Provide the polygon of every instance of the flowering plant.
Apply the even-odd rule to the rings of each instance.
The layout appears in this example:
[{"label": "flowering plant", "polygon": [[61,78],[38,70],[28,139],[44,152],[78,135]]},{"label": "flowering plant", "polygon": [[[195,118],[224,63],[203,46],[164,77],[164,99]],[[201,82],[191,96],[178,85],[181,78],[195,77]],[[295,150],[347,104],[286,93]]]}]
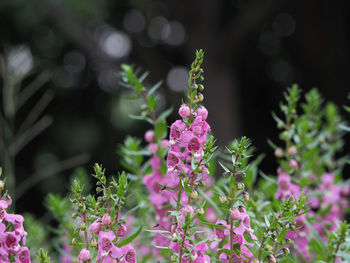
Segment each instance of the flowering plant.
[{"label": "flowering plant", "polygon": [[[144,140],[128,136],[119,148],[120,161],[126,170],[115,176],[107,176],[101,165],[95,163],[93,177],[97,180],[95,193],[91,195],[89,181],[81,170],[76,174],[69,199],[52,195],[48,197],[47,206],[59,222],[55,232],[60,250],[60,262],[96,262],[103,263],[126,262],[194,262],[198,263],[223,262],[348,262],[350,249],[349,226],[344,220],[349,212],[350,183],[343,181],[341,174],[347,159],[337,155],[344,143],[342,138],[348,128],[340,117],[334,104],[324,106],[320,94],[314,89],[305,94],[305,103],[300,103],[300,91],[295,84],[285,93],[285,103],[280,104],[284,118],[273,115],[281,132],[280,137],[286,146],[280,148],[270,141],[278,161],[277,176],[269,176],[261,172],[258,179],[258,167],[263,158],[262,154],[253,159],[254,151],[250,140],[245,137],[233,140],[223,151],[216,145],[208,119],[208,111],[203,105],[203,68],[204,51],[198,50],[190,69],[186,98],[179,107],[177,120],[170,125],[169,132],[166,118],[171,114],[172,108],[161,112],[158,108],[157,92],[161,82],[148,89],[143,85],[148,73],[141,75],[132,65],[122,65],[120,76],[122,83],[131,93],[130,99],[142,100],[141,114],[129,117],[147,122],[152,127],[145,131]],[[6,213],[6,209],[12,201],[6,193],[1,196],[0,250],[1,262],[30,262],[30,251],[25,245],[27,233],[23,230],[23,216]],[[40,249],[37,256],[38,262],[51,262],[45,250]],[[1,190],[5,187],[2,181]]]}]

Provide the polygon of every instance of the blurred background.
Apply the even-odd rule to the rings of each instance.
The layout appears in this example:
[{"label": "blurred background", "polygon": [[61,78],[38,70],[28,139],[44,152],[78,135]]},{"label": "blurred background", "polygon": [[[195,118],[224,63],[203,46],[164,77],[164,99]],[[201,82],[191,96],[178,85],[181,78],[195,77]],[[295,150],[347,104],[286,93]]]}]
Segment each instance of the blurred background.
[{"label": "blurred background", "polygon": [[[279,112],[279,101],[283,99],[283,93],[290,84],[298,83],[304,91],[317,86],[326,100],[334,102],[348,119],[341,106],[348,104],[350,61],[349,47],[350,35],[350,5],[348,1],[311,0],[307,1],[255,0],[211,0],[173,1],[131,0],[127,1],[99,0],[4,0],[0,2],[1,103],[1,114],[2,133],[0,137],[1,166],[6,167],[4,174],[15,174],[16,181],[8,181],[9,186],[16,185],[16,204],[19,212],[29,211],[41,215],[44,210],[43,201],[48,192],[65,193],[68,189],[68,179],[75,167],[82,166],[90,173],[95,162],[102,163],[109,173],[115,173],[121,169],[118,159],[117,149],[127,134],[142,137],[148,126],[144,123],[130,119],[127,114],[139,112],[139,102],[125,100],[127,93],[119,84],[117,76],[121,63],[131,63],[150,73],[146,83],[151,85],[163,79],[159,97],[161,110],[173,105],[174,111],[169,120],[174,122],[188,79],[188,68],[194,57],[194,50],[201,48],[205,50],[205,104],[209,111],[209,122],[219,144],[223,145],[237,136],[245,135],[251,138],[259,153],[265,152],[267,155],[260,168],[266,173],[275,173],[276,167],[272,150],[267,143],[267,138],[278,143],[278,132],[271,116],[272,111]],[[349,144],[344,152],[350,152]]]}]

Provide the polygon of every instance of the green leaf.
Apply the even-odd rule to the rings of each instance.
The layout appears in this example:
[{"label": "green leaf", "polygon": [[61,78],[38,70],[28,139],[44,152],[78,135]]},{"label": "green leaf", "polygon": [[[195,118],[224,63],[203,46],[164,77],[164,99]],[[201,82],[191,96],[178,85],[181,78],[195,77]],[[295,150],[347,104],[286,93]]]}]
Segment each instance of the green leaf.
[{"label": "green leaf", "polygon": [[222,225],[215,224],[207,221],[203,218],[199,218],[200,222],[205,225],[208,226],[213,229],[214,228],[222,229],[226,229],[228,228]]},{"label": "green leaf", "polygon": [[173,109],[172,107],[168,109],[163,112],[158,116],[158,120],[161,121],[159,120],[164,120],[172,113]]},{"label": "green leaf", "polygon": [[218,162],[221,167],[226,171],[224,172],[230,172],[230,170],[224,165],[220,162]]},{"label": "green leaf", "polygon": [[121,242],[116,246],[120,248],[132,242],[141,232],[143,228],[141,225],[138,230],[135,233],[131,235],[127,238],[121,241]]},{"label": "green leaf", "polygon": [[162,85],[163,81],[160,81],[154,85],[148,92],[147,94],[150,95],[152,94]]},{"label": "green leaf", "polygon": [[154,130],[155,137],[158,139],[164,139],[162,138],[166,137],[167,133],[167,126],[165,121],[161,121],[157,123]]},{"label": "green leaf", "polygon": [[153,124],[153,122],[150,118],[142,116],[132,115],[134,114],[129,114],[129,117],[132,119],[138,120],[142,120],[146,121],[151,124]]},{"label": "green leaf", "polygon": [[157,103],[153,95],[151,94],[149,94],[147,100],[148,106],[151,112],[153,112],[155,110]]},{"label": "green leaf", "polygon": [[136,210],[140,208],[142,205],[142,203],[141,203],[136,206],[127,211],[122,217],[122,219],[125,219],[129,216],[136,212]]},{"label": "green leaf", "polygon": [[288,228],[284,227],[281,232],[278,236],[277,239],[278,243],[280,243],[284,240],[286,235],[287,229]]}]

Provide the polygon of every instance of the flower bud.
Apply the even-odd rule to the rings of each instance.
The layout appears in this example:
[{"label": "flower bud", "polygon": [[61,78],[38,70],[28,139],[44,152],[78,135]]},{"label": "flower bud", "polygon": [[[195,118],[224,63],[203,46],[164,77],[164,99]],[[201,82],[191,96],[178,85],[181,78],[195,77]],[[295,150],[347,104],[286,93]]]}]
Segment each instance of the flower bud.
[{"label": "flower bud", "polygon": [[287,248],[286,247],[282,248],[282,250],[283,254],[288,255],[290,254],[290,250]]},{"label": "flower bud", "polygon": [[237,187],[236,185],[237,189],[238,190],[243,190],[245,187],[244,183],[241,182],[237,183]]},{"label": "flower bud", "polygon": [[193,190],[190,196],[191,196],[192,199],[197,199],[198,197],[198,192],[195,190]]},{"label": "flower bud", "polygon": [[297,148],[294,146],[292,146],[288,148],[288,152],[289,154],[294,155],[297,153]]},{"label": "flower bud", "polygon": [[171,262],[177,262],[178,260],[176,256],[174,255],[172,255],[170,259]]},{"label": "flower bud", "polygon": [[188,118],[190,115],[191,114],[190,109],[186,104],[182,104],[178,112],[181,117],[184,118]]},{"label": "flower bud", "polygon": [[293,169],[298,169],[299,167],[299,166],[296,160],[292,159],[291,160],[290,158],[289,163]]},{"label": "flower bud", "polygon": [[4,184],[3,180],[0,180],[0,190],[3,190],[4,188]]},{"label": "flower bud", "polygon": [[79,242],[78,238],[73,238],[72,240],[72,244],[75,245],[77,245]]},{"label": "flower bud", "polygon": [[269,254],[270,255],[266,255],[268,256],[266,257],[269,263],[276,263],[277,262],[275,257],[273,255]]},{"label": "flower bud", "polygon": [[[197,98],[199,102],[202,102],[204,99],[204,97],[202,93],[198,93]],[[204,90],[204,87],[202,84],[203,88]]]},{"label": "flower bud", "polygon": [[94,248],[97,248],[97,242],[94,240],[93,239],[90,243],[90,246]]},{"label": "flower bud", "polygon": [[204,86],[201,84],[199,84],[199,90],[202,91],[204,90]]},{"label": "flower bud", "polygon": [[220,202],[222,203],[226,203],[228,200],[226,195],[221,195],[219,198]]},{"label": "flower bud", "polygon": [[294,242],[289,238],[287,238],[286,241],[287,244],[292,244]]},{"label": "flower bud", "polygon": [[201,116],[202,118],[202,120],[206,120],[208,116],[208,112],[206,108],[202,106],[201,106],[197,108],[197,116]]},{"label": "flower bud", "polygon": [[250,198],[248,193],[246,192],[244,192],[243,195],[243,199],[245,202],[249,201]]},{"label": "flower bud", "polygon": [[281,157],[283,156],[283,150],[280,148],[276,148],[275,153],[274,151],[275,156],[280,158]]},{"label": "flower bud", "polygon": [[223,175],[223,177],[228,178],[226,177],[230,176],[231,173],[229,172],[224,172]]},{"label": "flower bud", "polygon": [[230,219],[232,220],[236,220],[240,219],[240,213],[238,209],[236,208],[232,208],[230,211]]},{"label": "flower bud", "polygon": [[121,225],[117,227],[116,232],[116,233],[118,237],[122,237],[126,235],[127,229],[128,228],[124,225]]},{"label": "flower bud", "polygon": [[85,225],[84,223],[80,225],[80,229],[83,231],[86,231],[86,223]]},{"label": "flower bud", "polygon": [[200,216],[205,214],[205,212],[203,208],[200,208],[196,210],[197,214],[200,215]]},{"label": "flower bud", "polygon": [[155,141],[156,138],[155,137],[154,131],[153,130],[149,130],[145,133],[144,137],[147,142],[151,142]]},{"label": "flower bud", "polygon": [[266,249],[268,251],[272,252],[273,251],[273,247],[271,245],[266,244],[264,245],[264,249]]},{"label": "flower bud", "polygon": [[110,215],[106,214],[104,214],[102,218],[102,225],[108,226],[106,225],[111,225],[112,221],[111,223],[111,219]]},{"label": "flower bud", "polygon": [[83,248],[80,252],[79,257],[78,255],[79,262],[83,262],[90,261],[91,259],[91,254],[89,250],[85,248]]}]

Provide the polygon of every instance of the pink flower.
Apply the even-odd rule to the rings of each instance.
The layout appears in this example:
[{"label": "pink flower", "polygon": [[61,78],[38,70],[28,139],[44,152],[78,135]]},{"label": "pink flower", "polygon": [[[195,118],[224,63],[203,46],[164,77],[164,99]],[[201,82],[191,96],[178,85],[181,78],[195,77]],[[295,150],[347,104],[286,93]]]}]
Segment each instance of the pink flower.
[{"label": "pink flower", "polygon": [[175,139],[179,138],[183,130],[184,131],[186,127],[186,125],[183,121],[179,120],[177,120],[171,125],[170,130],[170,139]]},{"label": "pink flower", "polygon": [[236,208],[232,208],[230,211],[230,219],[233,220],[237,220],[241,218],[241,214],[239,210]]},{"label": "pink flower", "polygon": [[[130,263],[135,263],[136,261],[136,254],[134,248],[129,244],[121,248],[124,255],[124,261]],[[123,262],[122,260],[121,262]]]},{"label": "pink flower", "polygon": [[121,225],[117,227],[116,232],[116,233],[118,237],[122,237],[126,235],[127,229],[125,225]]},{"label": "pink flower", "polygon": [[280,148],[276,148],[274,153],[276,157],[282,157],[283,155],[283,150]]},{"label": "pink flower", "polygon": [[197,108],[197,116],[200,116],[204,122],[207,118],[208,114],[208,113],[207,109],[203,106],[201,106]]},{"label": "pink flower", "polygon": [[297,148],[294,146],[292,146],[288,148],[288,152],[289,154],[294,155],[297,153]]},{"label": "pink flower", "polygon": [[91,259],[91,254],[89,250],[85,248],[83,248],[80,252],[78,257],[78,261],[79,263],[83,263],[87,261],[89,261],[90,263]]},{"label": "pink flower", "polygon": [[152,153],[157,153],[158,151],[158,145],[156,143],[152,143],[148,145],[148,151]]},{"label": "pink flower", "polygon": [[92,235],[92,233],[99,234],[99,233],[101,230],[101,224],[99,219],[95,221],[89,226],[89,231]]},{"label": "pink flower", "polygon": [[26,247],[21,247],[18,252],[18,255],[16,259],[15,263],[29,263],[31,262],[30,257],[30,252],[28,248]]},{"label": "pink flower", "polygon": [[169,152],[167,159],[167,166],[170,167],[175,167],[179,162],[179,160],[177,156],[174,152]]},{"label": "pink flower", "polygon": [[110,257],[114,258],[115,259],[119,258],[123,256],[122,249],[117,247],[113,244],[113,242],[116,237],[113,231],[105,232],[100,231],[98,239],[98,248],[97,261],[101,260],[103,257],[103,263],[108,262],[113,262]]},{"label": "pink flower", "polygon": [[196,152],[200,150],[201,148],[200,142],[199,141],[197,137],[192,137],[192,139],[190,140],[188,144],[188,148],[190,151],[194,151]]},{"label": "pink flower", "polygon": [[159,168],[161,165],[161,161],[159,157],[157,156],[155,156],[150,159],[150,164],[153,170],[155,170],[159,169]]},{"label": "pink flower", "polygon": [[112,223],[110,215],[106,214],[104,214],[102,218],[102,225],[108,226],[106,225],[111,225]]},{"label": "pink flower", "polygon": [[155,135],[153,130],[148,130],[145,134],[145,136],[144,137],[147,142],[154,142],[156,140]]},{"label": "pink flower", "polygon": [[169,147],[169,140],[164,139],[162,140],[161,141],[161,146],[162,148],[166,148]]},{"label": "pink flower", "polygon": [[191,114],[190,109],[186,104],[182,104],[181,107],[180,107],[178,112],[181,117],[184,118],[188,118],[190,115]]},{"label": "pink flower", "polygon": [[299,166],[296,160],[292,159],[291,160],[290,158],[289,163],[293,169],[298,169],[299,167]]}]

